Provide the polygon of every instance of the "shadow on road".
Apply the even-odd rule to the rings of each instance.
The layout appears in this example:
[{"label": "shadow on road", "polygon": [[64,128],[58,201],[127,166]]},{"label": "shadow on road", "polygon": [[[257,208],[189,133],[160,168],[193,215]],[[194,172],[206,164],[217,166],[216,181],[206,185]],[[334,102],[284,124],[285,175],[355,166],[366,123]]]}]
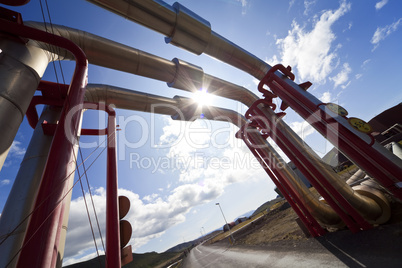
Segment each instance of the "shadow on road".
[{"label": "shadow on road", "polygon": [[402,223],[397,224],[386,225],[375,228],[371,230],[364,231],[354,234],[348,230],[343,231],[339,231],[335,233],[329,233],[322,237],[316,238],[316,240],[330,252],[346,265],[350,267],[402,267]]}]

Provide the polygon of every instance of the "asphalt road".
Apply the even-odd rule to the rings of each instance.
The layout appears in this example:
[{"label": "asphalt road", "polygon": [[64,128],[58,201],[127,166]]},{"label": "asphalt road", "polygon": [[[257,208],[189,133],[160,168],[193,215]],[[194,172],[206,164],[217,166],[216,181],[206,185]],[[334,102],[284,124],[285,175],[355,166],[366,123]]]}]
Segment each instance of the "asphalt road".
[{"label": "asphalt road", "polygon": [[347,230],[330,233],[322,237],[316,238],[312,238],[301,241],[283,241],[260,246],[248,246],[242,245],[228,246],[227,241],[222,241],[212,245],[199,245],[191,250],[187,257],[183,261],[183,267],[191,268],[208,267],[223,267],[237,268],[245,267],[249,268],[254,267],[306,267],[310,268],[335,267],[345,267],[360,268],[365,267],[398,268],[402,267],[402,223],[387,225],[354,234]]},{"label": "asphalt road", "polygon": [[[184,261],[182,267],[200,268],[203,267],[219,267],[223,268],[228,267],[232,268],[243,267],[247,268],[254,267],[321,267],[349,267],[332,254],[324,251],[320,252],[315,251],[309,252],[303,252],[294,250],[288,251],[260,250],[232,247],[205,246],[200,245],[193,249]],[[361,267],[367,267],[363,265],[358,265]]]}]

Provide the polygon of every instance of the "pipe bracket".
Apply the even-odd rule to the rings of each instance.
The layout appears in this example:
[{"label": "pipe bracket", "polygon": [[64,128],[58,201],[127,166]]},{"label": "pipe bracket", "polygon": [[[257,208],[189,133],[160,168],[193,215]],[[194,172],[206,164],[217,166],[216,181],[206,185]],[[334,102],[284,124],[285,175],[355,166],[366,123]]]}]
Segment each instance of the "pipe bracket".
[{"label": "pipe bracket", "polygon": [[182,5],[176,2],[172,5],[176,12],[176,22],[171,36],[165,38],[165,43],[171,43],[176,46],[180,47],[198,55],[202,54],[207,46],[209,42],[211,35],[211,27],[210,23]]},{"label": "pipe bracket", "polygon": [[200,90],[203,86],[203,81],[204,73],[202,68],[198,66],[189,63],[176,58],[172,60],[176,66],[176,72],[175,77],[173,81],[167,84],[168,86],[192,92]]}]

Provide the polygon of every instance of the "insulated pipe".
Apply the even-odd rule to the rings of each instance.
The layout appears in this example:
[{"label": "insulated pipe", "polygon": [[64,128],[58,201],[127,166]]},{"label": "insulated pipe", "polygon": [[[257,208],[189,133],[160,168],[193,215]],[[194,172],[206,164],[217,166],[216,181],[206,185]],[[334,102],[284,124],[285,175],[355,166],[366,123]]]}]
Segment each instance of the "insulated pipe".
[{"label": "insulated pipe", "polygon": [[[53,25],[54,34],[69,39],[82,48],[86,55],[89,63],[158,80],[166,82],[168,86],[192,92],[196,92],[205,86],[209,93],[239,101],[249,107],[258,97],[247,89],[229,82],[204,73],[202,68],[175,58],[171,61],[145,52],[83,31],[73,29],[63,26]],[[54,53],[58,53],[61,58],[66,59],[73,59],[71,54],[64,50],[60,50],[43,43],[37,42],[36,46]],[[33,22],[24,22],[31,27],[43,30],[45,29],[43,23]]]},{"label": "insulated pipe", "polygon": [[[151,112],[174,116],[179,111],[194,104],[194,100],[183,98],[177,98],[171,99],[154,95],[106,85],[88,84],[85,95],[85,100],[89,102],[103,102],[107,105],[113,105],[117,108],[147,112]],[[306,206],[310,208],[311,213],[321,222],[327,225],[334,225],[339,226],[340,222],[339,216],[327,205],[319,201],[311,192],[268,142],[257,133],[251,133],[249,134],[254,140],[258,141],[257,145],[265,148],[271,156],[273,162],[278,164],[278,169],[289,181],[295,192],[299,194],[300,199],[304,201]],[[202,111],[206,119],[233,123],[240,128],[247,123],[246,119],[241,115],[234,111],[211,106],[207,106]],[[197,117],[197,114],[193,114],[191,117]],[[184,118],[178,118],[180,121]]]},{"label": "insulated pipe", "polygon": [[[88,51],[88,60],[93,63],[92,59],[99,51],[103,51],[97,59],[97,64],[106,67],[115,68],[113,67],[122,65],[112,63],[116,60],[108,57],[109,47],[127,52],[130,51],[137,55],[144,53],[147,55],[143,60],[138,60],[138,62],[144,62],[149,70],[153,70],[154,72],[169,75],[170,69],[166,61],[160,60],[155,56],[154,60],[149,62],[145,59],[152,59],[152,56],[144,52],[140,52],[136,50],[103,38],[79,31],[63,27],[55,26],[56,33],[62,36],[68,37],[84,47],[84,51]],[[216,88],[217,95],[240,101],[249,107],[258,97],[244,88],[239,87],[228,82],[210,76],[206,76],[211,88]],[[196,89],[194,81],[199,81],[201,76],[202,70],[193,65],[175,59],[173,62],[175,63],[177,70],[173,78],[168,86],[175,86],[182,89]],[[150,67],[157,63],[162,65],[166,64],[167,70],[162,71],[158,68]],[[125,92],[125,97],[121,99],[123,105],[129,105],[127,96],[131,93]],[[135,70],[141,69],[141,65],[135,61],[136,56],[129,62],[136,65]],[[44,27],[39,23],[31,23],[28,25],[38,28]],[[126,53],[124,59],[120,56],[118,60],[125,60],[130,57],[130,53]],[[153,78],[146,72],[139,74]],[[319,217],[322,222],[326,222],[323,217]],[[273,150],[273,147],[267,147],[267,150]],[[128,70],[128,68],[123,69],[119,67],[119,70]],[[338,218],[332,222],[339,222]],[[62,56],[68,58],[68,54]],[[90,42],[85,38],[90,38]],[[113,93],[109,92],[109,93],[112,97]],[[98,92],[97,94],[106,94]],[[85,95],[88,97],[89,92]],[[192,74],[190,76],[186,74]],[[96,100],[90,100],[91,102]],[[121,54],[116,52],[116,54]]]},{"label": "insulated pipe", "polygon": [[[209,23],[176,2],[171,6],[162,1],[142,0],[89,0],[89,1],[117,14],[150,28],[167,36],[167,41],[197,54],[205,53],[246,72],[260,80],[264,78],[271,66],[224,38],[210,30],[205,29]],[[280,77],[292,92],[291,94],[283,90],[272,90],[276,94],[334,144],[345,154],[368,173],[379,181],[396,196],[402,200],[402,182],[400,177],[402,162],[376,142],[372,145],[365,134],[359,132],[349,125],[345,119],[335,116],[329,112],[324,112],[324,118],[316,118],[314,112],[321,112],[325,109],[318,106],[323,103],[277,70],[275,74]],[[190,49],[198,42],[207,45],[195,50]],[[330,124],[337,120],[338,126],[333,134]]]},{"label": "insulated pipe", "polygon": [[[79,132],[81,120],[81,113],[79,112],[72,116],[65,125],[67,115],[70,113],[72,108],[83,103],[84,92],[83,87],[85,85],[87,68],[87,61],[81,49],[68,40],[39,30],[6,21],[2,21],[0,25],[0,31],[9,32],[21,37],[51,43],[69,50],[75,55],[77,64],[71,84],[68,97],[68,101],[62,109],[60,121],[56,129],[52,144],[57,146],[52,146],[50,150],[45,170],[42,177],[41,185],[35,203],[35,210],[31,217],[25,236],[23,246],[20,256],[18,260],[17,267],[26,267],[30,266],[47,267],[52,264],[52,255],[57,253],[58,244],[54,244],[60,233],[61,222],[59,222],[61,209],[59,205],[60,199],[67,190],[68,184],[65,179],[69,177],[72,173],[70,164],[74,154],[74,150],[77,148],[74,144]],[[65,135],[69,135],[73,139],[72,143]],[[48,195],[52,192],[55,195]]]},{"label": "insulated pipe", "polygon": [[[167,83],[171,86],[175,86],[178,88],[186,88],[191,90],[189,91],[194,91],[194,89],[197,89],[196,83],[193,81],[200,81],[195,78],[200,77],[200,71],[195,68],[189,64],[180,64],[179,60],[174,61],[176,68],[176,72],[172,81]],[[228,88],[227,92],[231,92],[232,94],[229,94],[230,98],[241,101],[247,105],[250,105],[251,102],[258,99],[255,95],[251,93],[251,95],[244,89],[242,88],[233,94],[232,88]],[[118,44],[104,38],[101,45],[107,45],[111,43],[115,43],[113,47],[119,47]],[[186,84],[186,81],[180,81],[184,76],[185,78],[185,73],[193,74]],[[244,101],[244,96],[247,96],[248,93],[250,97],[247,101]],[[68,34],[72,33],[71,29],[69,29]],[[147,66],[150,70],[154,67],[150,68],[148,64]],[[84,46],[88,49],[91,46]],[[94,51],[91,47],[90,51]],[[166,73],[170,74],[170,70]],[[179,79],[179,83],[175,80]],[[155,78],[149,75],[148,77]],[[220,96],[222,92],[219,92]],[[94,48],[96,51],[96,47],[93,47]],[[106,66],[101,64],[99,65]]]},{"label": "insulated pipe", "polygon": [[[105,103],[105,105],[113,105],[115,108],[139,111],[174,116],[181,112],[185,108],[194,105],[194,101],[190,99],[180,97],[176,97],[172,99],[142,92],[126,89],[108,85],[96,84],[88,84],[86,88],[85,97],[85,101],[93,103]],[[245,118],[237,112],[227,109],[210,106],[206,106],[201,110],[195,111],[199,114],[194,113],[191,117],[194,119],[198,117],[201,112],[204,114],[204,118],[217,121],[229,122],[239,127],[239,128],[247,122]],[[179,117],[178,120],[183,120],[184,118]]]},{"label": "insulated pipe", "polygon": [[4,207],[0,220],[0,250],[1,254],[0,263],[0,267],[15,267],[18,256],[18,252],[22,246],[22,244],[28,223],[29,215],[32,211],[35,200],[52,141],[52,136],[44,135],[41,123],[45,120],[50,123],[56,123],[59,119],[61,109],[56,107],[45,107],[38,123],[36,126],[14,182]]},{"label": "insulated pipe", "polygon": [[[193,65],[184,62],[176,59],[172,61],[175,66],[174,76],[172,72],[171,62],[149,54],[128,47],[109,40],[80,31],[57,26],[55,31],[62,36],[67,36],[84,48],[88,53],[89,60],[96,64],[107,67],[125,71],[145,76],[152,78],[169,80],[168,85],[183,89],[194,91],[203,83],[199,81],[202,76],[202,69]],[[210,80],[218,86],[211,86],[216,89],[216,94],[240,101],[249,106],[253,102],[259,98],[245,89],[216,78],[211,77]],[[32,23],[29,25],[39,28],[44,26],[37,23]],[[115,51],[111,58],[108,54],[113,47]],[[163,66],[167,70],[162,70],[161,66],[157,67],[158,64]],[[120,55],[117,59],[113,59],[115,55]],[[136,67],[130,69],[130,63]],[[125,58],[120,56],[124,52]],[[119,61],[123,61],[123,64],[118,64]],[[68,58],[66,53],[63,57]]]},{"label": "insulated pipe", "polygon": [[193,53],[198,54],[205,53],[211,56],[229,64],[250,74],[258,79],[262,79],[270,68],[269,65],[255,56],[211,30],[210,23],[203,19],[177,2],[171,6],[164,2],[159,0],[132,0],[128,1],[124,0],[86,0],[130,20],[154,30],[166,36],[166,42],[183,48]]},{"label": "insulated pipe", "polygon": [[[49,53],[40,49],[32,45],[32,42],[25,43],[10,35],[1,34],[0,44],[0,129],[2,130],[0,138],[0,170],[1,170],[9,150],[28,107],[31,99],[48,64],[49,60]],[[19,79],[14,78],[19,77]]]}]

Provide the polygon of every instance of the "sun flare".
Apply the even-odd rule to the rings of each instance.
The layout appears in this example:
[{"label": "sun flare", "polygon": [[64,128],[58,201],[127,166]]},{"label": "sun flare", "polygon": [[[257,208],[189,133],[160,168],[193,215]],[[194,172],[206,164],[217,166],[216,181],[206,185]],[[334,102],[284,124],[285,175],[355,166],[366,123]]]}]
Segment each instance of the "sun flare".
[{"label": "sun flare", "polygon": [[206,89],[202,89],[194,93],[193,100],[200,106],[208,105],[208,104],[211,100],[212,99],[210,94],[208,94]]}]

